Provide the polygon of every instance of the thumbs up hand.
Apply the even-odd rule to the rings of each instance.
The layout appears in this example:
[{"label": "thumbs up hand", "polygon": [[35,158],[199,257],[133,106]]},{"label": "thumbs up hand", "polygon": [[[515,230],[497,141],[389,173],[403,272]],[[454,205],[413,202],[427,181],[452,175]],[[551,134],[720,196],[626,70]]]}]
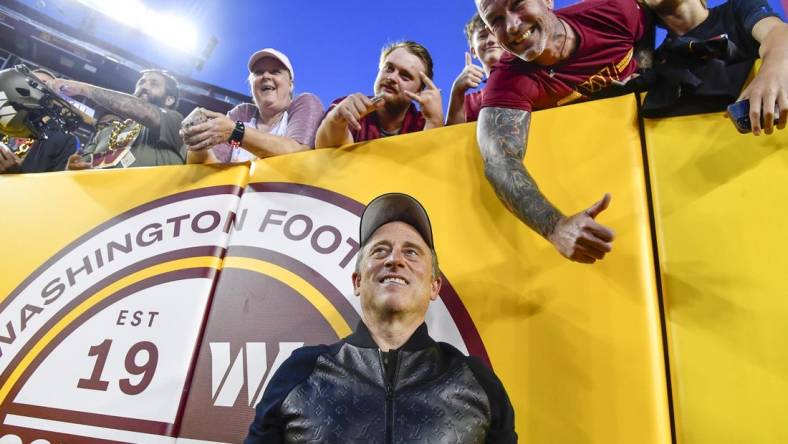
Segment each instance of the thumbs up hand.
[{"label": "thumbs up hand", "polygon": [[481,83],[485,74],[482,68],[472,63],[471,53],[465,52],[465,66],[453,83],[451,94],[464,95],[467,90],[469,89],[478,87]]},{"label": "thumbs up hand", "polygon": [[569,217],[563,217],[556,225],[553,232],[547,238],[563,256],[574,261],[589,264],[601,259],[612,250],[612,242],[614,238],[614,231],[596,222],[595,218],[608,207],[611,197],[606,193],[603,198],[587,209]]}]

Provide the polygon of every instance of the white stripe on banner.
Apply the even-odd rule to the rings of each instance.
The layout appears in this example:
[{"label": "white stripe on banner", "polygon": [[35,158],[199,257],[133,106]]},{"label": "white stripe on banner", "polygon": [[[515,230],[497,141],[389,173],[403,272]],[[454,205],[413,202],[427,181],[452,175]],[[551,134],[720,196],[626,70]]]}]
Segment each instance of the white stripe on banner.
[{"label": "white stripe on banner", "polygon": [[93,438],[119,441],[132,442],[140,444],[175,444],[175,438],[171,437],[151,434],[84,425],[38,418],[9,414],[5,418],[5,424],[12,426],[22,427],[39,430],[63,433]]}]

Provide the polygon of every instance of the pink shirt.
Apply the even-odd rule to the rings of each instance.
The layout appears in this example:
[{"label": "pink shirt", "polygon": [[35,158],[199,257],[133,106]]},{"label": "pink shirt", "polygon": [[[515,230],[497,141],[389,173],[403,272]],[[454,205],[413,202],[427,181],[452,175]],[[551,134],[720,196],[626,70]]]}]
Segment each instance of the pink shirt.
[{"label": "pink shirt", "polygon": [[[294,98],[287,110],[287,122],[284,137],[288,137],[306,146],[314,147],[315,135],[323,114],[323,105],[318,97],[310,93],[302,93]],[[256,105],[249,103],[243,103],[230,110],[226,116],[235,121],[240,121],[249,126],[255,126],[259,115]],[[220,162],[230,162],[232,158],[233,147],[227,143],[222,143],[212,148],[214,154]]]}]

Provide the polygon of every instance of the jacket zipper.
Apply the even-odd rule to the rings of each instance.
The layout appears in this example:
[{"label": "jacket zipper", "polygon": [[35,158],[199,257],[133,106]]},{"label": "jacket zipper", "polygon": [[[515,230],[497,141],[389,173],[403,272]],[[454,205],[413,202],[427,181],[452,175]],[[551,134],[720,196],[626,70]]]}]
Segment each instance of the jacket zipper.
[{"label": "jacket zipper", "polygon": [[394,353],[395,363],[395,368],[394,372],[393,383],[390,383],[386,374],[386,366],[384,362],[381,349],[379,349],[379,355],[383,380],[386,394],[385,411],[385,443],[389,444],[393,444],[394,409],[394,386],[396,383],[399,367],[399,353],[395,351]]}]

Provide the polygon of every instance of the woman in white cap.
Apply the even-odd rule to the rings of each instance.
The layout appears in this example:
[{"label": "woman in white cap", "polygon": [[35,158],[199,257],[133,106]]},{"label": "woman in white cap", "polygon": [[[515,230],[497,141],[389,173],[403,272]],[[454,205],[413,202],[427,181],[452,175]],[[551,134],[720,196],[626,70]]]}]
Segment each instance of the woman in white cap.
[{"label": "woman in white cap", "polygon": [[271,47],[255,52],[248,62],[250,86],[254,103],[243,103],[230,110],[226,115],[199,108],[184,119],[181,134],[189,150],[187,158],[188,163],[237,162],[313,149],[315,134],[323,114],[323,106],[318,97],[310,93],[303,93],[293,98],[294,72],[288,57]]}]

